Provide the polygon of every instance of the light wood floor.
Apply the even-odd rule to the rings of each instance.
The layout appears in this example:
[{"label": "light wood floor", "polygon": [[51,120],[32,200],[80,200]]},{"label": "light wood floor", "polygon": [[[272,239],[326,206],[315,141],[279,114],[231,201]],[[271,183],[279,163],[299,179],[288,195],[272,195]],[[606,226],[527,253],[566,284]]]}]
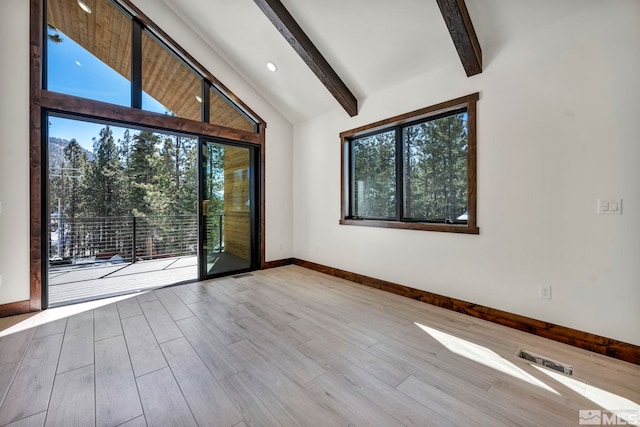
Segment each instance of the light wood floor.
[{"label": "light wood floor", "polygon": [[[503,426],[526,425],[545,426],[578,426],[579,410],[640,410],[640,367],[598,355],[377,290],[361,286],[290,265],[238,278],[229,278],[159,290],[109,303],[56,308],[34,316],[0,319],[0,425],[23,426],[192,426],[441,426],[448,425]],[[573,378],[539,367],[515,356],[520,347],[575,366]]]}]

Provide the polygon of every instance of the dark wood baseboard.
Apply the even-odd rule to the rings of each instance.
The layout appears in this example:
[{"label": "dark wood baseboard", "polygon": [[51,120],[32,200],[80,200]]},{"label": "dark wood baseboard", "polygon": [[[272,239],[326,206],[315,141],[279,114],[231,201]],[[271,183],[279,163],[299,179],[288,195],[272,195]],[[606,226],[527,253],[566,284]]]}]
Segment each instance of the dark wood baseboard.
[{"label": "dark wood baseboard", "polygon": [[32,312],[31,307],[30,300],[22,301],[0,305],[0,318],[5,317]]},{"label": "dark wood baseboard", "polygon": [[375,278],[299,259],[294,259],[293,264],[367,286],[379,289],[451,310],[556,341],[628,362],[640,365],[640,346],[558,325],[457,299],[444,296]]},{"label": "dark wood baseboard", "polygon": [[287,258],[283,259],[265,262],[262,263],[262,269],[268,269],[285,266],[287,265],[291,265],[295,264],[297,260],[294,258]]},{"label": "dark wood baseboard", "polygon": [[[263,263],[262,268],[267,269],[291,265],[296,265],[356,283],[386,291],[492,322],[597,353],[635,364],[640,366],[640,346],[578,330],[484,306],[375,278],[295,258],[288,258]],[[0,317],[3,317],[31,312],[30,300],[0,305]]]}]

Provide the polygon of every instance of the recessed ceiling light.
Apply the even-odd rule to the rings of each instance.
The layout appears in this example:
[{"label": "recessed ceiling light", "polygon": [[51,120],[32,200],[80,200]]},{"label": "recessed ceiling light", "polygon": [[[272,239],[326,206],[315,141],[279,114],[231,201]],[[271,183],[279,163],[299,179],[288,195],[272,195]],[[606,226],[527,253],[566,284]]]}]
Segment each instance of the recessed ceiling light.
[{"label": "recessed ceiling light", "polygon": [[199,103],[202,103],[202,98],[198,95],[196,95],[195,98]]},{"label": "recessed ceiling light", "polygon": [[78,61],[75,61],[76,65],[81,66],[83,65]]},{"label": "recessed ceiling light", "polygon": [[85,12],[89,14],[93,13],[92,12],[91,8],[82,0],[77,0],[77,2],[80,8]]},{"label": "recessed ceiling light", "polygon": [[277,67],[275,63],[271,62],[267,62],[266,66],[268,70],[272,72],[276,72],[278,68]]}]

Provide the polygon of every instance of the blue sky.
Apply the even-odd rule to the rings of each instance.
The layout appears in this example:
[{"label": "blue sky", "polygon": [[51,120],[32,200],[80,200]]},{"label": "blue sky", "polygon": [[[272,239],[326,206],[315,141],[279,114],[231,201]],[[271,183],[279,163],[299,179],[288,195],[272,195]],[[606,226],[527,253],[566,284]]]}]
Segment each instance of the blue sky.
[{"label": "blue sky", "polygon": [[[105,127],[103,124],[99,124],[68,119],[51,116],[49,118],[49,136],[64,139],[69,141],[74,138],[82,147],[91,152],[93,151],[93,138],[98,138],[101,129]],[[114,140],[122,139],[124,132],[128,128],[111,126],[113,132]],[[133,137],[136,131],[130,131]]]},{"label": "blue sky", "polygon": [[[49,28],[49,34],[59,34],[63,41],[59,44],[48,40],[47,85],[48,90],[54,91],[124,106],[130,106],[131,92],[131,85],[129,81],[90,53],[59,30],[55,31]],[[92,151],[93,142],[92,138],[99,136],[99,132],[104,125],[65,119],[50,116],[49,136],[70,140],[74,138],[87,150]],[[166,111],[165,107],[147,94],[143,92],[143,104],[146,110],[162,113]],[[121,139],[126,128],[112,127],[115,140]]]}]

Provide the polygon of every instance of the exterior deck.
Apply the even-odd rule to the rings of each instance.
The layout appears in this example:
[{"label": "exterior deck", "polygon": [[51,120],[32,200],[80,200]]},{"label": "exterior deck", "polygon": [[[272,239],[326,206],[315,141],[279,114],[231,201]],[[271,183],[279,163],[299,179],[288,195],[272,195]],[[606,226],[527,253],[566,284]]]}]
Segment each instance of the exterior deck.
[{"label": "exterior deck", "polygon": [[197,256],[186,256],[142,261],[134,263],[104,264],[81,266],[76,265],[60,267],[52,267],[49,272],[49,305],[53,306],[151,289],[157,288],[198,278],[197,261]]}]

